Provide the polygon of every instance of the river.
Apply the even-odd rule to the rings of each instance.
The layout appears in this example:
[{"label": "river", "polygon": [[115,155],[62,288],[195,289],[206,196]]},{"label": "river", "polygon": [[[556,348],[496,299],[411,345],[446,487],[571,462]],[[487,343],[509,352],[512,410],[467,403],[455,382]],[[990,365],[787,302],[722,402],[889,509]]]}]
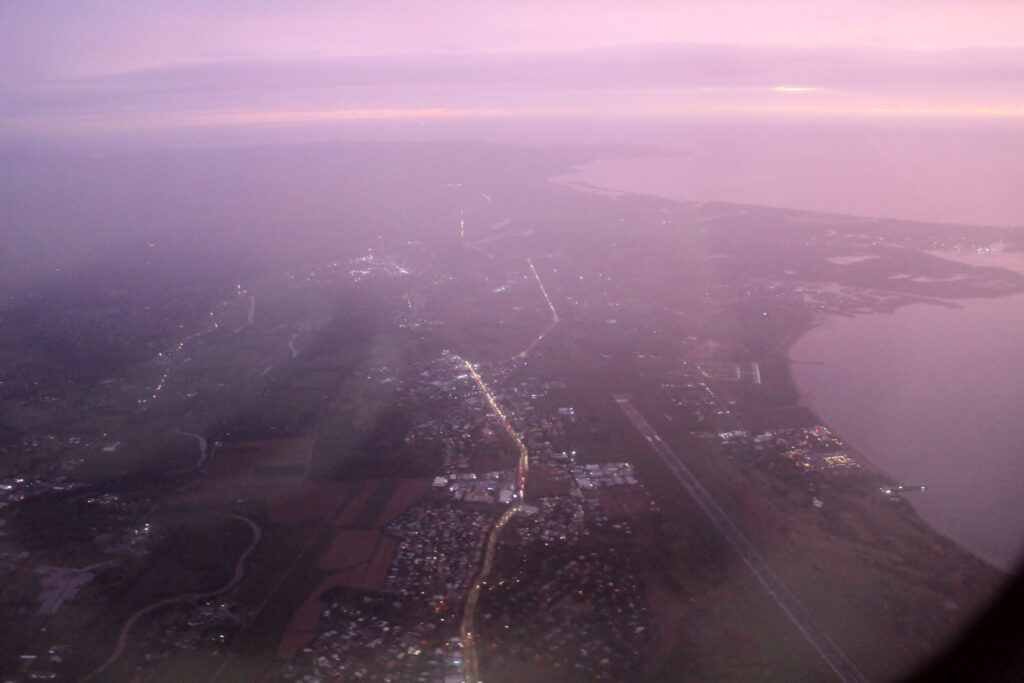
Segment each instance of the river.
[{"label": "river", "polygon": [[[922,517],[938,530],[1001,569],[1012,569],[1024,548],[1024,361],[1024,294],[1010,297],[966,300],[959,309],[922,304],[903,307],[894,313],[829,318],[796,341],[790,351],[791,360],[821,363],[791,366],[802,400],[854,447],[905,485],[926,485],[927,491],[905,494]],[[687,176],[678,176],[679,161],[630,159],[595,162],[556,180],[588,184],[619,191],[638,192],[674,199],[702,199],[685,189]],[[1024,254],[962,257],[974,263],[1024,270]],[[840,206],[800,206],[794,203],[788,208],[839,210]],[[720,196],[724,200],[740,201],[739,196]],[[906,218],[926,218],[903,213]]]}]

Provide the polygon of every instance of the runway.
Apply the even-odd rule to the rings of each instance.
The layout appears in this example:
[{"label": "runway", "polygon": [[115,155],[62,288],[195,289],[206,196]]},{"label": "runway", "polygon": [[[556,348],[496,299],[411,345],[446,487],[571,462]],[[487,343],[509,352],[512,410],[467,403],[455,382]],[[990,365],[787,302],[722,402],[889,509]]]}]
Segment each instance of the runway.
[{"label": "runway", "polygon": [[800,602],[789,590],[780,578],[734,524],[725,512],[686,466],[679,455],[664,442],[654,429],[624,395],[615,395],[614,399],[620,408],[645,438],[659,457],[707,515],[715,526],[738,553],[755,576],[808,641],[844,683],[868,683],[863,675],[838,647],[813,621]]}]

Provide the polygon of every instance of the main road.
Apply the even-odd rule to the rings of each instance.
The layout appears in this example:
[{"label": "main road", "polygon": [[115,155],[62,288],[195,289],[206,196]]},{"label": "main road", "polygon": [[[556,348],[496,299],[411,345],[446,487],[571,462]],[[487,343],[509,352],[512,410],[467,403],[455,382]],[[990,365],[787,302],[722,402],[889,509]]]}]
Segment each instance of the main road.
[{"label": "main road", "polygon": [[[494,564],[497,544],[504,529],[519,510],[519,504],[512,504],[501,516],[492,528],[487,538],[483,563],[467,595],[460,627],[460,637],[463,649],[463,683],[479,683],[479,663],[476,650],[475,635],[475,615],[481,591],[492,571]],[[467,372],[487,401],[492,411],[516,445],[518,453],[516,497],[522,502],[524,495],[525,479],[529,464],[529,454],[526,445],[514,429],[510,421],[470,361],[464,361]]]},{"label": "main road", "polygon": [[535,346],[540,343],[549,332],[560,322],[560,318],[548,293],[531,259],[526,257],[527,263],[536,282],[549,308],[551,315],[551,319],[549,323],[535,339],[522,351],[518,355],[523,358],[529,355]]},{"label": "main road", "polygon": [[867,679],[820,627],[815,624],[800,602],[735,525],[711,495],[685,465],[681,457],[667,445],[643,416],[624,395],[615,395],[614,399],[621,409],[645,438],[655,452],[739,555],[751,571],[807,640],[844,683],[867,683]]}]

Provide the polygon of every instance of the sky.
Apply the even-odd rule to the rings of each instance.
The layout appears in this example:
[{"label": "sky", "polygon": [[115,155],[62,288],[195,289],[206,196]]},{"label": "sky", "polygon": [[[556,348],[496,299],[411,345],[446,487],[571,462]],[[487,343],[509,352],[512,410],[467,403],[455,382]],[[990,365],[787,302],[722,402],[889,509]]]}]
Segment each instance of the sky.
[{"label": "sky", "polygon": [[14,138],[108,131],[350,121],[525,117],[585,117],[674,118],[698,116],[987,117],[1024,118],[1024,3],[1014,0],[763,0],[581,1],[349,0],[345,2],[201,2],[0,0],[0,135]]}]

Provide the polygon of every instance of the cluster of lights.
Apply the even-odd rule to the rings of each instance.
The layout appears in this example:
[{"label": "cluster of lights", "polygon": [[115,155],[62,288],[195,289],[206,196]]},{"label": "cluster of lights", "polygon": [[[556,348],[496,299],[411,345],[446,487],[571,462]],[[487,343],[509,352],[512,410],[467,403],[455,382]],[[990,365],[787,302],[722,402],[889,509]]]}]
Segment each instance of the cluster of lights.
[{"label": "cluster of lights", "polygon": [[[178,354],[183,350],[185,346],[197,338],[209,333],[219,328],[219,324],[213,319],[211,328],[188,335],[172,347],[172,349],[166,353],[160,351],[159,356],[166,359],[170,362]],[[171,372],[171,368],[167,367],[162,374],[160,379],[155,386],[150,399],[143,398],[138,400],[139,405],[145,405],[148,401],[157,399],[165,387]],[[240,294],[245,292],[240,285],[236,285]],[[214,312],[210,310],[209,315],[210,319],[214,317]]]}]

